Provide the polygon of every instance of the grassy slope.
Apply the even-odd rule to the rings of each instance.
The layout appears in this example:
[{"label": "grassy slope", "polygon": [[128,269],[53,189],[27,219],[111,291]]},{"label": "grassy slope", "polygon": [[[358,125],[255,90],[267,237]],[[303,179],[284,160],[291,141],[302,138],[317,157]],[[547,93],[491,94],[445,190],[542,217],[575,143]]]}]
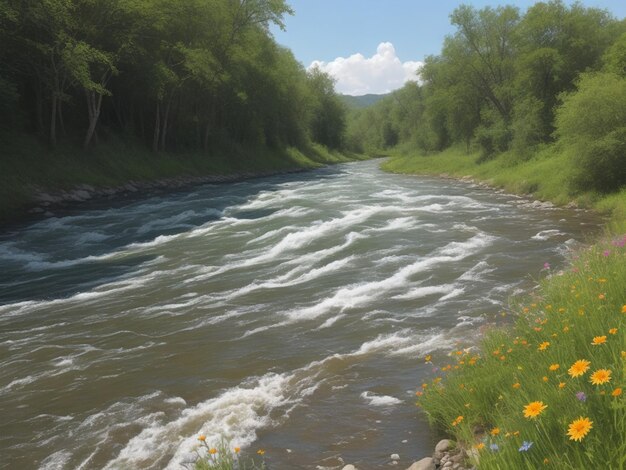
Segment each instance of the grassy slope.
[{"label": "grassy slope", "polygon": [[48,189],[69,189],[80,184],[87,184],[97,187],[116,187],[132,180],[147,181],[179,176],[192,176],[233,174],[244,172],[261,172],[300,168],[313,168],[328,164],[350,161],[361,157],[354,155],[349,156],[315,145],[303,151],[293,148],[281,150],[235,146],[217,151],[210,155],[193,153],[183,154],[154,154],[139,142],[113,139],[90,152],[86,153],[73,146],[60,146],[52,152],[38,142],[23,135],[0,136],[0,221],[19,217],[27,206],[32,203],[33,188]]},{"label": "grassy slope", "polygon": [[[626,190],[608,195],[570,191],[567,159],[554,147],[547,147],[526,161],[512,162],[509,154],[479,165],[475,163],[477,155],[469,155],[457,147],[432,156],[396,155],[384,163],[383,169],[398,173],[460,176],[470,176],[511,192],[527,194],[559,204],[572,202],[612,215],[608,234],[594,246],[574,255],[571,268],[557,275],[546,277],[525,304],[514,306],[502,315],[511,315],[516,319],[513,325],[489,329],[479,347],[467,345],[445,357],[430,358],[441,370],[417,392],[418,402],[433,423],[473,448],[482,469],[572,468],[626,468],[626,399],[626,297],[626,236],[622,235],[626,229]],[[594,423],[586,435],[571,434],[571,426],[578,420]],[[576,378],[568,371],[577,360],[590,361],[589,369]],[[546,407],[534,418],[525,416],[526,407],[535,401]],[[599,371],[610,371],[610,381],[593,384],[592,375]]]}]

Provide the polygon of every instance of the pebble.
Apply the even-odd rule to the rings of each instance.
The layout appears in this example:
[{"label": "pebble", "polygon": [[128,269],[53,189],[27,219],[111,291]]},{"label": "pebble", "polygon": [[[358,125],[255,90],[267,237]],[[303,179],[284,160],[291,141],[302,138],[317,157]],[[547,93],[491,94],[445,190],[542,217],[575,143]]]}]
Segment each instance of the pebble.
[{"label": "pebble", "polygon": [[399,455],[394,453],[395,454],[391,454],[390,458],[393,460],[399,460],[400,458],[400,456]]}]

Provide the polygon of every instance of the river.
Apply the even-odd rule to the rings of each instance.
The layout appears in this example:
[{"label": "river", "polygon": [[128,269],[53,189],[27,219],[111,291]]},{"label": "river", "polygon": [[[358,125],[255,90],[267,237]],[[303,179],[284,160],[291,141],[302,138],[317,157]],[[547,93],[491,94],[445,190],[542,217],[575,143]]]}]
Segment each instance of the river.
[{"label": "river", "polygon": [[400,469],[431,452],[435,437],[413,402],[418,385],[433,376],[433,366],[422,359],[429,353],[440,364],[453,348],[472,346],[483,328],[499,320],[509,297],[531,287],[548,262],[553,272],[564,266],[566,252],[599,227],[600,220],[588,212],[555,208],[460,181],[386,174],[379,170],[377,161],[333,166],[301,174],[270,177],[232,184],[199,186],[187,191],[76,207],[61,215],[5,231],[0,238],[0,468],[85,469],[181,469],[203,432],[212,442],[222,434],[251,454],[262,447],[271,469],[310,469],[341,466],[341,460],[365,468],[386,467],[391,453],[400,454]]}]

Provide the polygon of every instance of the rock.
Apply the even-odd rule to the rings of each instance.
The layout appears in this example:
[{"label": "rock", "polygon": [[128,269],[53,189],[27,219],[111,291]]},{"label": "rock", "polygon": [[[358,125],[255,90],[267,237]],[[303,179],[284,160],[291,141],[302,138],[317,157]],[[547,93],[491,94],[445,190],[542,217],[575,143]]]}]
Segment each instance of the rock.
[{"label": "rock", "polygon": [[390,458],[393,460],[399,460],[400,458],[401,457],[397,454],[391,454]]},{"label": "rock", "polygon": [[436,466],[432,458],[428,457],[427,457],[413,463],[407,470],[435,470]]},{"label": "rock", "polygon": [[453,467],[453,463],[450,461],[449,461],[447,462],[443,465],[444,470],[446,468],[451,468]]},{"label": "rock", "polygon": [[455,442],[451,440],[447,439],[443,439],[437,444],[435,448],[435,452],[440,453],[442,453],[454,448],[455,444]]},{"label": "rock", "polygon": [[471,449],[466,450],[466,453],[469,458],[472,459],[472,462],[478,464],[479,462],[479,454],[478,450],[474,448],[469,448]]},{"label": "rock", "polygon": [[36,214],[45,212],[43,208],[39,207],[35,207],[35,208],[29,210],[28,212],[32,214]]},{"label": "rock", "polygon": [[48,211],[46,211],[43,215],[46,217],[54,217],[54,214],[52,212]]},{"label": "rock", "polygon": [[351,464],[347,464],[349,465],[345,465],[342,469],[343,470],[357,470],[355,466]]}]

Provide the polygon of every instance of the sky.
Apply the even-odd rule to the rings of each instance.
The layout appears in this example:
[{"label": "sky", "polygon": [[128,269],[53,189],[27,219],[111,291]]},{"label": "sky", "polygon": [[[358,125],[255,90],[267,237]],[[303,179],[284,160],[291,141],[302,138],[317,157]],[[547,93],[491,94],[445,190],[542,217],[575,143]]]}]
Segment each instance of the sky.
[{"label": "sky", "polygon": [[[286,32],[274,26],[272,31],[278,43],[290,48],[297,59],[308,68],[316,65],[337,79],[336,88],[339,93],[354,95],[387,93],[403,86],[406,80],[416,80],[416,71],[426,56],[440,53],[445,35],[455,32],[449,21],[449,15],[460,3],[470,4],[478,8],[508,4],[517,5],[522,12],[537,1],[531,0],[500,2],[496,0],[463,1],[445,0],[286,0],[295,11],[295,15],[286,17]],[[620,19],[626,17],[626,0],[582,0],[584,6],[605,8]],[[566,0],[567,5],[574,2]]]}]

